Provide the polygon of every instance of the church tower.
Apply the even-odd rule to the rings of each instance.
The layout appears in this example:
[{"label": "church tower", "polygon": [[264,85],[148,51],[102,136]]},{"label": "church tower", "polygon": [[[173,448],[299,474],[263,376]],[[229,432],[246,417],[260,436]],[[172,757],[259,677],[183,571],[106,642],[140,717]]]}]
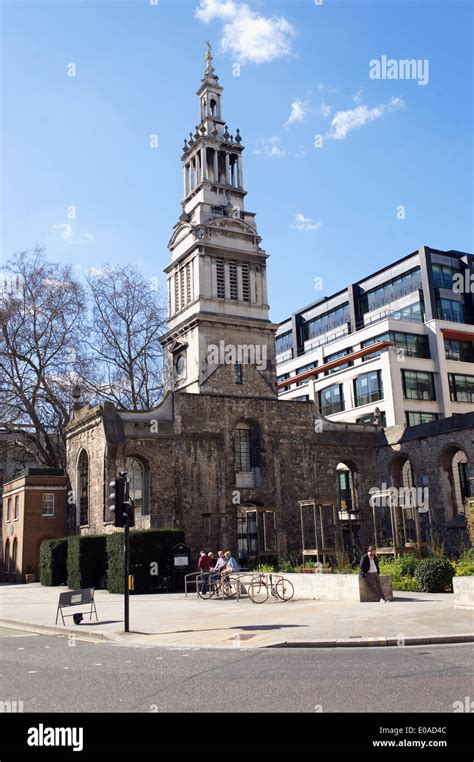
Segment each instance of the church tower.
[{"label": "church tower", "polygon": [[275,326],[269,320],[266,274],[266,254],[261,247],[254,214],[244,210],[243,147],[239,128],[231,135],[222,115],[222,89],[214,69],[211,48],[208,42],[205,71],[198,90],[200,122],[184,142],[182,157],[184,180],[184,195],[181,214],[168,245],[172,257],[166,270],[168,282],[168,331],[161,339],[164,350],[166,388],[194,393],[212,393],[275,396]]}]

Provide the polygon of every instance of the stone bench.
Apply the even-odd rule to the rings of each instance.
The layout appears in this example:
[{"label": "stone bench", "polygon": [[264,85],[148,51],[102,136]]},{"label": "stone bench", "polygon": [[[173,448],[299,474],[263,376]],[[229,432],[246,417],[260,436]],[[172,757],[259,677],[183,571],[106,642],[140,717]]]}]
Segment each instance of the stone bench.
[{"label": "stone bench", "polygon": [[[316,573],[312,574],[298,573],[283,574],[283,576],[293,583],[295,594],[295,599],[304,600],[349,601],[370,602],[377,601],[377,598],[365,579],[355,574],[330,574]],[[390,576],[379,576],[386,598],[393,599],[392,581]]]}]

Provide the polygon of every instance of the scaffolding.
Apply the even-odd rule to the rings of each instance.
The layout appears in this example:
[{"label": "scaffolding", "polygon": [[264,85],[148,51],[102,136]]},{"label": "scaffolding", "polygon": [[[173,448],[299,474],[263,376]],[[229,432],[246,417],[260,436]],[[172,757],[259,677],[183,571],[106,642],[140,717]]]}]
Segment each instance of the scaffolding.
[{"label": "scaffolding", "polygon": [[[328,557],[334,557],[339,550],[337,507],[334,499],[315,499],[299,501],[300,513],[303,565],[307,558],[316,558],[318,563],[326,563]],[[308,537],[308,531],[305,531],[305,524],[311,523],[312,514],[312,530],[311,537]],[[310,547],[306,547],[306,541],[312,541],[314,536],[314,544]]]}]

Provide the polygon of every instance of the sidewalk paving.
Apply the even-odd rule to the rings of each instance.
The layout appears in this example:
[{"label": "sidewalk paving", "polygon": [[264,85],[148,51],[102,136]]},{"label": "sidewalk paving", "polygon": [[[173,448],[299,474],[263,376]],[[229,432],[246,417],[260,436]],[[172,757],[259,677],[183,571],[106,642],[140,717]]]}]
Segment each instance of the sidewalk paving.
[{"label": "sidewalk paving", "polygon": [[[130,596],[130,633],[123,633],[123,596],[97,589],[95,597],[99,621],[90,622],[86,616],[80,626],[74,626],[70,618],[65,628],[61,623],[54,626],[59,593],[67,591],[66,587],[44,587],[36,583],[27,585],[0,585],[0,626],[28,629],[36,632],[67,635],[73,633],[79,638],[89,640],[107,640],[130,645],[150,646],[242,648],[273,647],[392,645],[474,641],[474,614],[471,610],[454,609],[454,595],[396,592],[391,603],[328,602],[309,600],[271,601],[258,606],[247,599],[201,600],[194,593],[185,598],[184,594],[136,595]],[[82,609],[77,607],[69,609],[68,614]]]}]

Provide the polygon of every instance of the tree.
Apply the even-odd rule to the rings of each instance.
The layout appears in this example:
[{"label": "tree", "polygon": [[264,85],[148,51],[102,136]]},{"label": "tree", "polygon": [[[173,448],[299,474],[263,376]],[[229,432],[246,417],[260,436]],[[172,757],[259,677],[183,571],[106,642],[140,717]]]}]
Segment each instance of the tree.
[{"label": "tree", "polygon": [[113,268],[107,265],[103,270],[87,277],[92,303],[92,318],[86,342],[94,373],[82,374],[85,388],[98,399],[109,401],[123,409],[135,410],[149,409],[158,403],[163,394],[162,367],[162,350],[159,338],[164,329],[165,317],[159,294],[138,270],[130,267]]},{"label": "tree", "polygon": [[15,253],[2,271],[8,275],[0,285],[0,320],[1,324],[0,345],[0,423],[12,444],[25,454],[25,458],[32,459],[48,467],[65,467],[65,446],[64,427],[69,422],[70,396],[71,387],[77,377],[77,369],[87,364],[81,349],[81,337],[84,332],[85,304],[84,288],[72,275],[71,268],[47,262],[42,249],[36,247],[31,255],[27,252]]}]

